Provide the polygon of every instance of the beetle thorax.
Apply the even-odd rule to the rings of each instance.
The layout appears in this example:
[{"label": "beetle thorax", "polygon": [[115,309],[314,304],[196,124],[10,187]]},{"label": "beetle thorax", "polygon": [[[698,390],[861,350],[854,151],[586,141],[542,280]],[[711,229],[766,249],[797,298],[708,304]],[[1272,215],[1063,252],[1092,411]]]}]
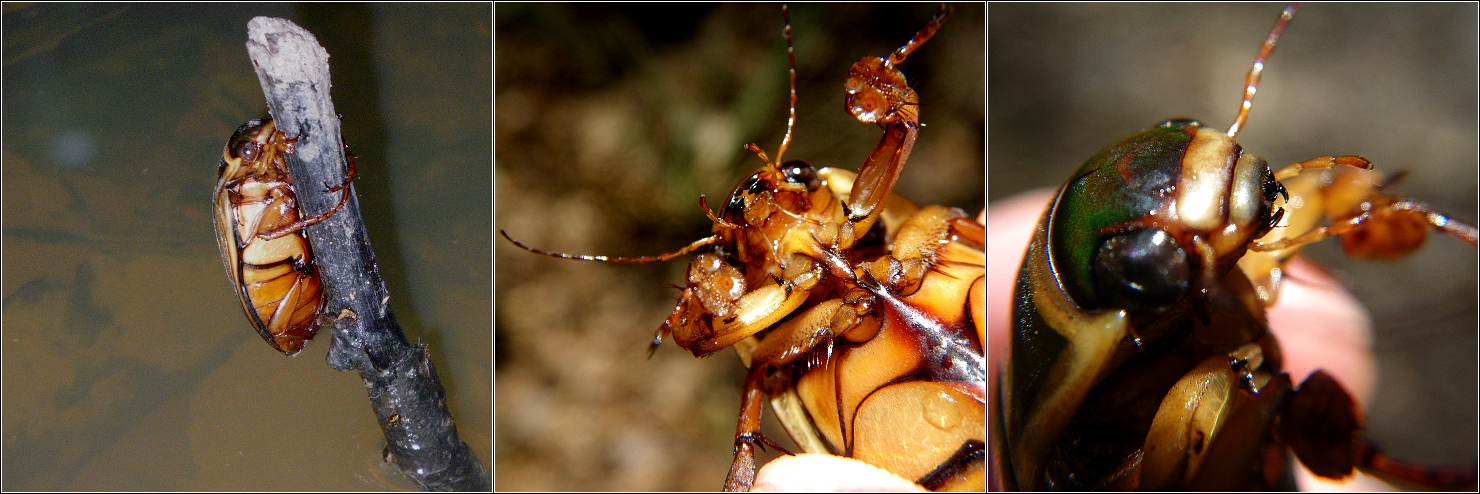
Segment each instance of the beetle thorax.
[{"label": "beetle thorax", "polygon": [[1244,153],[1241,147],[1223,132],[1198,126],[1184,156],[1176,194],[1176,218],[1188,229],[1195,231],[1210,244],[1215,255],[1220,258],[1240,255],[1248,242],[1267,230],[1271,206],[1266,198],[1264,178],[1271,173],[1265,160],[1251,153]]},{"label": "beetle thorax", "polygon": [[715,231],[725,239],[721,242],[732,248],[732,256],[750,268],[746,270],[757,284],[766,277],[768,268],[775,271],[784,269],[790,257],[797,254],[811,255],[820,250],[819,240],[826,241],[828,234],[816,230],[843,220],[841,206],[818,178],[814,168],[802,161],[791,161],[776,169],[768,167],[744,179],[731,194],[720,214],[720,219],[733,225],[716,224]]}]

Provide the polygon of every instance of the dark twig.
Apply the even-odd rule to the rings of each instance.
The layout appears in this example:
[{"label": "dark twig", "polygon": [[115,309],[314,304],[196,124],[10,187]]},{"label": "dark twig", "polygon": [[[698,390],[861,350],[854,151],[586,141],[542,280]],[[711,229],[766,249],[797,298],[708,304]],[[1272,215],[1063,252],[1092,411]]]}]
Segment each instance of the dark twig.
[{"label": "dark twig", "polygon": [[[323,312],[336,317],[328,362],[335,370],[359,370],[386,439],[388,460],[427,490],[491,491],[491,478],[474,452],[457,436],[456,426],[446,406],[446,397],[425,347],[408,343],[390,308],[388,291],[377,267],[352,185],[349,203],[334,216],[306,230],[328,299]],[[312,34],[288,20],[258,16],[249,22],[247,48],[277,127],[289,136],[297,136],[296,151],[287,157],[302,214],[306,216],[328,210],[341,195],[328,189],[345,181],[346,164],[339,123],[331,98],[328,55]]]}]

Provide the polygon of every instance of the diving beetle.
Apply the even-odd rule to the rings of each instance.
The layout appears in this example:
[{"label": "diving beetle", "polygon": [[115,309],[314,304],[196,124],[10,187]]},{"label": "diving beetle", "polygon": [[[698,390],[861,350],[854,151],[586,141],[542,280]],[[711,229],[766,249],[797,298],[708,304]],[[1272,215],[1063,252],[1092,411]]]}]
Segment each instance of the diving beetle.
[{"label": "diving beetle", "polygon": [[[1474,209],[1474,105],[1463,103],[1474,99],[1473,50],[1465,54],[1464,49],[1474,50],[1474,6],[1451,6],[1402,10],[1398,13],[1363,20],[1361,16],[1346,18],[1347,12],[1332,13],[1338,18],[1324,21],[1318,18],[1328,14],[1316,7],[1301,15],[1318,30],[1325,24],[1345,32],[1363,32],[1357,47],[1352,46],[1352,37],[1307,35],[1301,22],[1284,36],[1280,51],[1260,88],[1264,90],[1246,132],[1240,133],[1239,140],[1247,144],[1264,141],[1302,141],[1304,149],[1269,152],[1251,147],[1251,151],[1264,156],[1311,156],[1343,151],[1358,151],[1389,172],[1411,166],[1410,173],[1391,190],[1408,190],[1414,185],[1440,180],[1458,183],[1458,203],[1441,193],[1430,204],[1441,210],[1462,211]],[[992,81],[993,117],[1028,114],[1012,112],[1015,104],[1031,106],[1034,111],[1062,121],[1019,122],[1010,126],[994,120],[992,168],[994,195],[1005,191],[1000,185],[1016,180],[1004,174],[1004,164],[1043,161],[1041,157],[1026,161],[1007,153],[1031,148],[1039,152],[1081,153],[1115,139],[1101,135],[1102,142],[1087,145],[1081,151],[1069,151],[1063,144],[1064,135],[1045,131],[1058,125],[1074,129],[1071,139],[1094,139],[1095,129],[1113,127],[1104,120],[1117,118],[1105,114],[1113,110],[1141,116],[1140,128],[1147,122],[1206,106],[1207,102],[1177,106],[1180,98],[1210,99],[1182,76],[1212,79],[1209,86],[1218,88],[1214,103],[1223,102],[1207,112],[1227,113],[1232,105],[1229,99],[1239,88],[1233,84],[1247,70],[1255,39],[1261,39],[1268,24],[1245,28],[1237,21],[1239,13],[1247,14],[1248,6],[1219,6],[1211,9],[1204,6],[1159,6],[1134,9],[1102,8],[1093,19],[1075,16],[1080,12],[1057,6],[993,5]],[[1411,397],[1416,388],[1427,390],[1437,388],[1459,394],[1456,423],[1427,432],[1443,438],[1421,442],[1461,453],[1429,457],[1407,453],[1406,448],[1389,448],[1395,456],[1432,463],[1462,464],[1473,459],[1473,431],[1474,409],[1464,404],[1473,403],[1473,375],[1474,321],[1448,322],[1459,328],[1458,334],[1438,333],[1428,326],[1445,322],[1446,314],[1473,315],[1474,253],[1459,242],[1448,242],[1441,238],[1431,243],[1401,267],[1391,269],[1368,262],[1350,265],[1353,273],[1376,269],[1384,273],[1427,270],[1445,273],[1460,272],[1466,275],[1419,275],[1429,280],[1409,283],[1378,282],[1367,285],[1373,291],[1368,299],[1381,304],[1408,294],[1394,293],[1393,285],[1427,288],[1434,284],[1443,298],[1419,290],[1418,302],[1409,299],[1402,320],[1385,321],[1379,314],[1379,327],[1396,326],[1404,330],[1388,336],[1408,350],[1428,339],[1438,339],[1435,355],[1462,354],[1458,363],[1441,364],[1438,358],[1427,364],[1445,370],[1442,378],[1423,380],[1416,386],[1379,390],[1378,395]],[[1396,72],[1414,82],[1397,84],[1393,87],[1423,87],[1425,80],[1432,81],[1437,94],[1420,94],[1436,102],[1426,105],[1423,98],[1405,103],[1410,107],[1424,109],[1410,121],[1402,112],[1370,111],[1384,116],[1379,119],[1363,118],[1326,124],[1307,122],[1315,118],[1297,113],[1299,109],[1321,104],[1349,104],[1378,105],[1367,92],[1348,99],[1333,99],[1323,95],[1342,87],[1362,88],[1365,82],[1388,77],[1387,72]],[[1310,49],[1298,49],[1306,39],[1323,40],[1330,44],[1318,56],[1328,57],[1327,51],[1361,50],[1371,45],[1382,45],[1382,49],[1400,51],[1399,60],[1424,60],[1460,46],[1458,67],[1437,63],[1454,72],[1431,76],[1409,75],[1407,69],[1374,71],[1374,67],[1387,67],[1380,62],[1369,65],[1339,58],[1328,62],[1309,58]],[[1093,76],[1068,77],[1058,73],[1053,77],[1069,84],[1082,83],[1084,90],[1103,94],[1109,87],[1121,94],[1113,98],[1134,108],[1098,107],[1093,99],[1079,94],[1042,95],[1056,87],[1040,79],[1028,84],[999,82],[998,75],[1020,75],[1030,79],[1043,77],[1044,69],[1029,70],[1040,65],[1073,74],[1073,70],[1088,70]],[[1142,22],[1173,27],[1161,36],[1148,36],[1146,30],[1128,30],[1123,36],[1146,39],[1146,45],[1131,44],[1127,49],[1136,56],[1129,58],[1106,57],[1106,50],[1124,45],[1113,34]],[[1194,43],[1185,33],[1199,33],[1196,40],[1207,40],[1206,32],[1227,33],[1231,28],[1255,32],[1230,49],[1212,49],[1201,46],[1185,47],[1176,43]],[[1307,71],[1339,81],[1299,91],[1285,89],[1280,73],[1289,65],[1297,75],[1314,63]],[[1329,134],[1346,134],[1348,129],[1375,125],[1386,129],[1360,143],[1330,144]],[[1395,141],[1403,142],[1405,134],[1432,140],[1459,137],[1459,141],[1439,140],[1452,144],[1441,149],[1434,146],[1401,146],[1400,152],[1383,152]],[[1004,262],[1014,269],[1022,253],[998,255],[995,251],[990,255],[993,272]],[[1145,66],[1146,54],[1168,52],[1166,70]],[[1083,108],[1087,114],[1061,119],[1065,112],[1041,111],[1045,107],[1052,109],[1055,104]],[[1455,171],[1422,178],[1430,167],[1453,164],[1462,178],[1451,179]],[[1456,260],[1437,263],[1427,256],[1432,250],[1459,252]],[[1404,48],[1400,41],[1421,38],[1436,45],[1432,49]],[[1412,36],[1383,36],[1384,29],[1407,29],[1425,34]],[[1233,68],[1216,72],[1196,70],[1205,64],[1216,66],[1227,58]],[[1367,434],[1386,447],[1393,440],[1376,427]],[[1280,119],[1304,118],[1296,129],[1280,129]],[[1033,138],[1059,136],[1052,146],[1034,144]],[[1283,94],[1291,94],[1306,105],[1275,101]],[[1415,97],[1389,89],[1383,91],[1382,98]],[[1009,311],[1006,305],[994,305],[993,314],[1005,318]],[[1275,139],[1260,128],[1269,120],[1273,120]],[[1452,403],[1424,405],[1441,412],[1456,405]],[[1417,16],[1427,10],[1448,10],[1437,16]],[[1334,249],[1334,245],[1313,244],[1309,250]],[[1047,59],[1038,58],[1033,46],[1042,48]],[[1459,34],[1452,33],[1446,26],[1463,27]],[[1379,400],[1381,406],[1392,406],[1395,400]],[[994,219],[993,239],[1001,239]],[[1298,278],[1285,284],[1311,283]],[[1291,376],[1297,385],[1304,373]],[[1413,194],[1428,199],[1432,197],[1426,192]],[[1363,282],[1352,283],[1355,289],[1362,290]],[[1460,102],[1450,111],[1451,98]],[[1379,333],[1379,352],[1385,350]],[[1198,17],[1207,17],[1205,24],[1197,22]],[[1342,64],[1357,66],[1342,71]],[[1167,84],[1168,88],[1156,88],[1156,84]],[[1375,146],[1379,154],[1367,152]],[[1075,58],[1090,53],[1092,58]],[[1457,292],[1461,299],[1449,299]],[[1207,52],[1218,56],[1198,56]],[[1119,68],[1129,72],[1122,77]],[[1073,158],[1058,158],[1073,163]],[[1032,63],[1014,65],[1013,61]]]},{"label": "diving beetle", "polygon": [[[913,288],[891,285],[884,287],[880,284],[870,284],[869,280],[860,281],[852,280],[853,276],[851,265],[856,261],[851,256],[867,256],[867,259],[878,260],[879,253],[864,253],[852,244],[862,240],[855,235],[849,240],[839,244],[821,241],[820,246],[815,246],[807,253],[811,260],[806,259],[798,260],[773,248],[761,247],[761,244],[743,244],[738,241],[722,240],[726,247],[731,249],[731,253],[725,253],[725,250],[719,250],[715,253],[703,254],[695,263],[691,263],[691,271],[697,267],[709,265],[709,260],[717,260],[712,264],[722,271],[724,263],[731,262],[730,255],[735,259],[751,259],[740,266],[744,278],[755,278],[755,280],[748,280],[740,287],[746,290],[754,290],[765,293],[790,293],[783,299],[790,299],[794,296],[799,304],[798,308],[786,308],[775,311],[761,311],[767,314],[775,314],[779,317],[789,314],[801,314],[805,311],[809,314],[824,305],[815,306],[807,299],[814,299],[818,302],[838,302],[837,297],[849,288],[857,288],[861,291],[873,290],[873,297],[881,300],[904,299],[908,290],[913,294]],[[767,217],[767,225],[774,225],[773,217],[764,215],[761,210],[771,210],[771,207],[752,207],[752,200],[767,194],[771,197],[782,197],[790,192],[785,191],[790,186],[784,185],[776,189],[776,180],[763,176],[754,176],[749,180],[745,180],[732,196],[730,201],[722,201],[710,215],[719,225],[735,225],[733,226],[715,226],[716,235],[726,231],[733,231],[734,226],[744,226],[740,229],[758,229],[757,217],[751,215],[759,213],[759,217]],[[833,206],[824,206],[819,202],[822,198],[814,198],[813,203],[821,207],[821,213],[826,213],[826,216],[809,216],[800,210],[786,210],[788,206],[780,206],[784,203],[791,204],[789,198],[783,198],[775,204],[780,207],[779,213],[794,214],[805,214],[801,217],[808,217],[806,225],[827,226],[843,231],[853,225],[862,225],[865,221],[860,217],[873,216],[865,213],[872,208],[876,212],[885,212],[895,209],[893,205],[886,207],[879,202],[889,194],[877,194],[875,200],[867,200],[860,204],[874,203],[882,206],[851,207],[851,209],[839,209],[837,200],[847,200],[847,191],[839,192],[835,190],[823,194],[827,201],[833,201]],[[705,301],[702,310],[697,299],[702,299],[703,294],[698,294],[690,289],[697,286],[692,280],[684,292],[684,302],[679,303],[679,308],[670,315],[670,324],[666,324],[660,336],[665,336],[672,333],[676,341],[686,348],[695,353],[703,353],[703,355],[731,345],[727,340],[713,343],[705,343],[702,336],[695,344],[681,336],[694,324],[694,319],[685,317],[685,308],[689,308],[695,311],[710,312],[696,317],[705,317],[713,314],[714,309]],[[801,266],[814,260],[820,260],[827,256],[831,259],[841,259],[842,269],[836,269],[836,263],[826,275],[817,270],[817,275],[793,275],[790,271],[797,266]],[[820,239],[821,235],[829,235],[819,229],[812,229],[806,232],[773,231],[766,230],[777,235],[777,240],[786,243],[814,243]],[[902,148],[909,152],[909,143],[900,144],[900,138],[886,138],[875,149],[875,155],[881,154],[881,148],[886,155],[898,155],[898,158],[884,158],[884,160],[893,160],[898,161],[898,166],[903,166],[903,152],[896,154],[894,149]],[[811,173],[803,173],[794,176],[791,171],[793,161],[786,161],[786,182],[796,186],[816,186],[807,184],[811,180],[803,179],[792,180],[792,177],[799,177],[811,175]],[[823,179],[823,183],[832,183],[837,186],[839,182],[851,182],[836,176],[830,178],[828,170],[818,170],[814,174]],[[776,321],[753,322],[746,326],[754,330],[765,330],[776,327]],[[888,238],[881,229],[877,237],[869,241],[871,248],[878,248],[879,244],[894,240],[894,238]],[[881,183],[878,189],[886,192],[893,187],[883,179],[870,179],[865,183]],[[978,272],[978,277],[970,278],[958,274],[958,278],[967,282],[980,278],[980,257],[978,258],[977,266]],[[916,46],[923,43],[930,35],[923,30],[924,35],[919,35],[919,40],[912,44]],[[901,250],[910,243],[902,240],[894,243]],[[848,220],[850,210],[861,218],[857,220]],[[857,226],[857,234],[862,234],[869,229],[864,226]],[[815,281],[813,285],[797,277],[803,277],[809,280],[817,280],[822,277],[824,281]],[[659,257],[666,260],[673,256],[653,256],[646,260],[655,260]],[[749,257],[745,257],[739,252],[746,250],[752,251]],[[980,236],[978,235],[977,246],[978,256],[980,256]],[[715,317],[714,325],[721,325],[720,317]],[[839,353],[844,352],[845,345],[838,345]],[[781,139],[783,148],[790,139]],[[703,243],[715,243],[720,240],[707,240]],[[707,244],[697,244],[693,247],[707,247]],[[591,260],[615,260],[607,257]],[[977,456],[978,471],[982,460]],[[779,151],[776,161],[783,161]],[[955,303],[961,313],[962,303]],[[974,427],[979,436],[981,426]],[[977,410],[975,416],[982,417],[981,411]],[[709,285],[709,282],[700,282],[697,285]],[[907,105],[903,108],[917,109],[911,105]],[[976,451],[980,451],[980,439],[977,440],[978,447]],[[909,62],[903,65],[909,72]],[[948,457],[956,451],[946,451]],[[739,334],[742,339],[750,334]],[[741,464],[738,453],[736,464]],[[768,361],[758,357],[755,361]],[[909,130],[910,136],[917,130]],[[740,306],[746,306],[746,302],[740,302]],[[836,92],[836,86],[833,86],[832,92]],[[768,163],[768,170],[774,165]],[[935,28],[925,28],[931,32]],[[765,343],[761,343],[763,353]],[[976,346],[980,350],[980,341]],[[913,142],[913,135],[908,139]],[[764,205],[766,200],[759,200]],[[973,338],[980,340],[980,335]],[[801,99],[808,98],[802,94]],[[860,183],[864,183],[864,179],[860,179]],[[760,375],[752,372],[752,376]],[[899,55],[902,60],[905,55]],[[511,228],[511,234],[516,234]],[[594,256],[584,256],[589,259]],[[930,284],[927,279],[924,284]],[[704,326],[710,323],[704,321]],[[984,366],[978,364],[978,369]],[[984,376],[979,382],[984,382]],[[750,448],[748,443],[744,448]],[[969,460],[969,450],[966,456]],[[842,197],[835,197],[836,193]],[[821,261],[814,264],[821,265]],[[805,117],[800,119],[805,122]],[[979,227],[976,232],[981,232]],[[733,469],[734,474],[738,469]],[[954,444],[951,450],[955,450]],[[727,280],[730,275],[726,274]],[[885,219],[883,223],[889,220]]]},{"label": "diving beetle", "polygon": [[285,156],[293,152],[297,137],[287,137],[269,117],[247,121],[228,139],[218,171],[219,178],[213,193],[214,214],[218,245],[223,261],[249,321],[266,342],[285,355],[295,356],[318,331],[320,311],[325,299],[311,247],[302,230],[329,218],[344,206],[349,196],[348,184],[354,175],[354,161],[346,146],[349,170],[345,183],[328,187],[331,192],[344,191],[338,203],[328,210],[312,216],[302,217]]}]

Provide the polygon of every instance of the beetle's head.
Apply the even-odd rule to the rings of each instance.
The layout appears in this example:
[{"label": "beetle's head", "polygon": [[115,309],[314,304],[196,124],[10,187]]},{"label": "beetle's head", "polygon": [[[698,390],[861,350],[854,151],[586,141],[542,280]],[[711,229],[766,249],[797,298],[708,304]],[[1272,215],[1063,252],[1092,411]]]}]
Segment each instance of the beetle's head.
[{"label": "beetle's head", "polygon": [[237,129],[229,141],[226,148],[227,159],[238,159],[245,163],[255,162],[260,156],[262,150],[276,130],[275,125],[270,116],[265,118],[249,120]]},{"label": "beetle's head", "polygon": [[732,224],[742,226],[758,226],[778,208],[793,211],[805,210],[808,206],[809,196],[821,188],[822,182],[813,166],[803,160],[792,160],[774,168],[768,166],[744,179],[729,196],[720,212],[720,218]]},{"label": "beetle's head", "polygon": [[1088,160],[1061,190],[1050,213],[1049,248],[1066,291],[1082,308],[1159,312],[1179,304],[1193,287],[1210,287],[1237,262],[1251,241],[1267,232],[1281,213],[1273,205],[1283,188],[1274,179],[1265,160],[1244,150],[1225,133],[1213,130],[1194,120],[1169,120],[1110,147]]}]

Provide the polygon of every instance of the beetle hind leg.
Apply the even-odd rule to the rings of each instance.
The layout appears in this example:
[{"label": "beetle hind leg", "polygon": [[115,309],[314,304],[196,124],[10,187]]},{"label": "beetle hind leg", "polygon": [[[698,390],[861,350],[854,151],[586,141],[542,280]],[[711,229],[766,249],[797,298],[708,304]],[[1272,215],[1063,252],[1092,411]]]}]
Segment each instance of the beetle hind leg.
[{"label": "beetle hind leg", "polygon": [[1298,458],[1317,475],[1330,478],[1345,478],[1356,468],[1385,480],[1428,489],[1459,490],[1474,490],[1477,483],[1476,465],[1463,466],[1425,465],[1392,458],[1362,434],[1362,419],[1351,397],[1336,381],[1323,371],[1317,371],[1307,378],[1287,404],[1280,425],[1280,431]]},{"label": "beetle hind leg", "polygon": [[724,483],[724,490],[728,492],[742,492],[750,490],[754,482],[756,467],[754,456],[754,448],[758,445],[768,445],[787,454],[791,454],[760,433],[762,407],[765,401],[765,393],[763,387],[765,366],[757,364],[749,369],[742,393],[741,408],[736,430],[734,456],[731,467]]}]

